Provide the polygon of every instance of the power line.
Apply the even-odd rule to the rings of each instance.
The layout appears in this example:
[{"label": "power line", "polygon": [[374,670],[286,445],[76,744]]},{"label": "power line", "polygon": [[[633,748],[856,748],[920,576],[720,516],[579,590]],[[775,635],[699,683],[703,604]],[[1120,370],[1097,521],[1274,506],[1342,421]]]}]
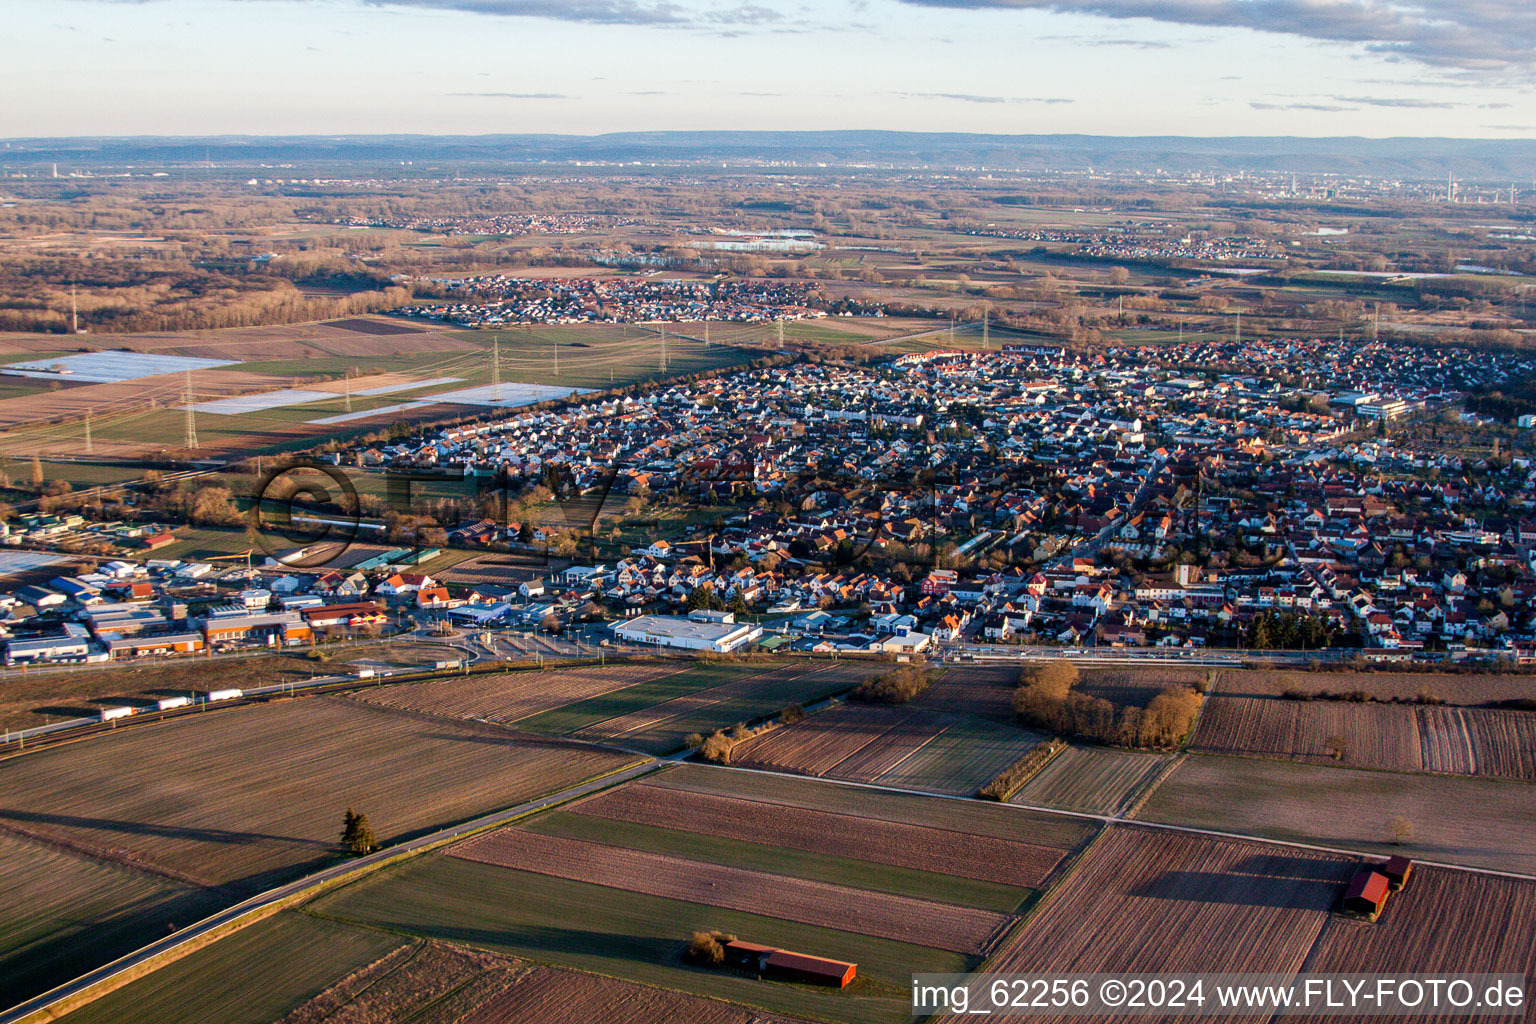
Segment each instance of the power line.
[{"label": "power line", "polygon": [[192,387],[192,381],[190,369],[186,372],[185,437],[185,447],[191,451],[199,447],[196,431],[194,401]]}]

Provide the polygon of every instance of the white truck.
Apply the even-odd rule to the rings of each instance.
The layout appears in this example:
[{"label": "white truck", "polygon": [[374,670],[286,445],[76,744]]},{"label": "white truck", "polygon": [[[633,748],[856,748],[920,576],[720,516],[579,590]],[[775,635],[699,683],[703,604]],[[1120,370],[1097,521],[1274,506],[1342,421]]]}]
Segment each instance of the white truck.
[{"label": "white truck", "polygon": [[158,710],[163,711],[188,706],[191,702],[190,698],[185,696],[162,698],[155,703]]},{"label": "white truck", "polygon": [[100,709],[100,721],[106,722],[128,717],[135,713],[135,708],[126,706],[117,706]]},{"label": "white truck", "polygon": [[211,702],[238,698],[243,695],[243,690],[236,688],[225,689],[210,691],[207,696],[207,701]]}]

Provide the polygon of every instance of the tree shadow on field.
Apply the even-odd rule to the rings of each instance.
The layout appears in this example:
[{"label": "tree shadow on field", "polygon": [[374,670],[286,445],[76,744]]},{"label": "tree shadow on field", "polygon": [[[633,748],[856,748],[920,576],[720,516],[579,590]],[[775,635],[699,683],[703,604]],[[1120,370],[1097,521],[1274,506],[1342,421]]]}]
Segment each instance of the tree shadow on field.
[{"label": "tree shadow on field", "polygon": [[1320,880],[1278,876],[1243,875],[1221,871],[1167,871],[1136,888],[1131,894],[1140,897],[1173,901],[1189,901],[1240,906],[1328,910],[1337,898],[1340,882],[1336,879]]},{"label": "tree shadow on field", "polygon": [[553,953],[578,954],[585,958],[598,958],[633,965],[635,961],[683,966],[677,958],[689,930],[683,927],[676,936],[640,935],[543,925],[529,925],[502,930],[443,924],[433,924],[418,920],[382,920],[369,922],[385,928],[436,939],[521,955],[531,950]]},{"label": "tree shadow on field", "polygon": [[184,826],[62,814],[47,812],[0,808],[0,819],[35,825],[115,832],[132,835],[223,844],[242,844],[256,842],[276,842],[293,846],[329,849],[332,844],[290,836],[228,830],[219,828]]}]

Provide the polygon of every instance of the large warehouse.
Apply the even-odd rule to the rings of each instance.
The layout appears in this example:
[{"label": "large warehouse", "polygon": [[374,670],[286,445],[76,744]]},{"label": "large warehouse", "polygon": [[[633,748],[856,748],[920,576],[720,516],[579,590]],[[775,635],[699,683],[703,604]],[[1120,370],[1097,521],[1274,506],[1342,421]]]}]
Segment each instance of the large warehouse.
[{"label": "large warehouse", "polygon": [[722,653],[727,653],[753,642],[763,635],[762,627],[730,621],[724,622],[696,621],[680,617],[644,615],[615,624],[612,628],[616,636],[630,642]]}]

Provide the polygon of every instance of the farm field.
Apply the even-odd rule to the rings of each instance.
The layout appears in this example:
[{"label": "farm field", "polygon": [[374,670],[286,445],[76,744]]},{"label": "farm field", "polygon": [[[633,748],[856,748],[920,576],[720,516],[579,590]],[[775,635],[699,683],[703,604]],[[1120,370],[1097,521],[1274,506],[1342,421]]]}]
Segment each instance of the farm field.
[{"label": "farm field", "polygon": [[938,711],[969,714],[1013,722],[1012,699],[1019,680],[1018,666],[979,665],[946,668],[934,682],[911,703],[912,707]]},{"label": "farm field", "polygon": [[889,792],[807,778],[686,765],[681,765],[646,780],[649,785],[881,820],[906,825],[915,825],[1056,848],[1066,852],[1075,849],[1098,829],[1094,824],[1061,816],[1038,813],[984,801],[971,801]]},{"label": "farm field", "polygon": [[982,719],[963,717],[946,728],[930,742],[876,779],[881,784],[899,788],[966,796],[974,795],[982,786],[1044,739],[1042,734],[1011,726],[1004,726]]},{"label": "farm field", "polygon": [[[199,1022],[226,1024],[270,1024],[321,992],[337,978],[371,963],[409,941],[396,935],[329,922],[288,910],[261,921],[165,966],[61,1018],[69,1024],[173,1024]],[[229,984],[230,979],[260,983]]]},{"label": "farm field", "polygon": [[1327,691],[1334,693],[1364,692],[1379,700],[1411,700],[1425,694],[1452,705],[1495,704],[1499,702],[1529,698],[1536,693],[1536,676],[1529,673],[1446,673],[1390,671],[1326,672],[1272,670],[1241,670],[1221,669],[1214,693],[1235,696],[1279,696],[1288,690],[1309,694]]},{"label": "farm field", "polygon": [[[882,706],[851,703],[836,706],[798,723],[774,729],[737,745],[731,752],[731,764],[815,776],[835,775],[860,781],[872,781],[890,766],[880,766],[888,749],[897,761],[938,735],[945,723],[939,714]],[[852,761],[842,773],[838,768]]]},{"label": "farm field", "polygon": [[1536,781],[1536,712],[1332,701],[1300,701],[1251,697],[1214,696],[1208,700],[1194,739],[1194,749],[1225,754],[1276,757],[1396,771],[1422,771]]},{"label": "farm field", "polygon": [[577,735],[661,754],[679,748],[691,732],[705,733],[775,713],[790,703],[809,703],[851,688],[864,677],[878,670],[876,666],[847,662],[832,665],[810,662],[752,660],[744,662],[697,662],[682,672],[606,693],[522,720],[518,729],[546,735]]},{"label": "farm field", "polygon": [[963,954],[983,956],[1013,920],[1005,914],[811,880],[538,833],[518,828],[507,828],[457,844],[448,856],[673,900],[688,901],[820,927],[837,927],[866,936],[910,942]]},{"label": "farm field", "polygon": [[374,708],[353,701],[315,697],[211,712],[41,750],[0,762],[0,786],[6,793],[0,824],[197,884],[230,885],[240,892],[262,888],[333,858],[340,814],[350,805],[368,814],[382,843],[505,807],[622,766],[630,758],[557,741],[514,737],[497,727],[453,723]]},{"label": "farm field", "polygon": [[706,734],[739,721],[749,721],[775,713],[790,703],[810,704],[856,686],[861,680],[880,671],[878,665],[848,661],[832,665],[813,661],[799,661],[777,664],[750,662],[739,666],[733,675],[720,674],[720,683],[606,720],[575,732],[574,736],[601,742],[610,741],[658,754],[679,748],[690,733]]},{"label": "farm field", "polygon": [[672,1020],[714,1024],[778,1024],[789,1019],[767,1020],[740,1006],[583,973],[529,964],[511,957],[457,945],[417,941],[402,947],[340,981],[282,1018],[279,1024],[362,1024],[372,1021],[411,1021],[415,1024],[540,1024],[551,1021],[645,1024]]},{"label": "farm field", "polygon": [[[1326,928],[1309,961],[1308,970],[1320,972],[1348,972],[1365,970],[1394,973],[1466,972],[1536,974],[1536,945],[1529,940],[1536,931],[1536,882],[1428,867],[1417,867],[1404,890],[1392,896],[1382,917],[1373,925],[1336,916]],[[1451,1016],[1413,1017],[1417,1020],[1451,1021]],[[1507,1019],[1530,1020],[1536,1011],[1527,1006],[1527,1014]]]},{"label": "farm field", "polygon": [[689,791],[639,781],[580,801],[566,809],[568,814],[613,823],[625,822],[726,839],[1016,886],[1039,888],[1068,852],[1059,847],[841,813]]},{"label": "farm field", "polygon": [[1136,816],[1140,819],[1358,849],[1524,873],[1536,873],[1536,833],[1528,825],[1536,816],[1536,785],[1495,780],[1393,773],[1194,753],[1158,785]]},{"label": "farm field", "polygon": [[210,665],[217,666],[219,685],[242,687],[305,680],[329,671],[325,665],[310,661],[301,654],[284,652],[243,657],[153,659],[151,664],[132,662],[86,670],[37,671],[10,675],[0,682],[0,729],[29,728],[61,719],[96,715],[103,704],[119,704],[165,696],[186,695],[194,690],[208,690]]},{"label": "farm field", "polygon": [[[865,1024],[896,1024],[910,1019],[908,988],[912,971],[957,972],[975,966],[976,958],[919,945],[862,935],[835,927],[818,927],[686,900],[669,899],[442,855],[433,855],[373,875],[318,898],[312,905],[316,914],[428,938],[464,943],[551,965],[585,970],[690,994],[713,997],[781,1013]],[[693,968],[682,962],[681,951],[692,930],[720,929],[748,940],[860,963],[860,979],[842,991],[759,981],[736,973]]]},{"label": "farm field", "polygon": [[1013,802],[1095,814],[1112,815],[1120,813],[1167,762],[1167,755],[1109,748],[1070,746],[1056,756],[1014,795]]},{"label": "farm field", "polygon": [[77,976],[92,966],[128,952],[163,935],[169,926],[191,923],[216,909],[221,902],[215,895],[146,873],[138,872],[0,831],[0,1007],[8,1007]]},{"label": "farm field", "polygon": [[[1348,858],[1236,841],[1117,825],[1110,828],[1080,860],[1068,878],[1050,893],[1033,916],[987,964],[988,971],[1023,973],[1230,971],[1291,973],[1302,967],[1356,863]],[[1042,1017],[1036,1019],[1070,1021],[1073,1017]]]},{"label": "farm field", "polygon": [[730,759],[734,765],[968,796],[1039,741],[1037,734],[975,718],[953,716],[925,710],[848,704],[819,713],[797,724],[778,728],[735,746]]},{"label": "farm field", "polygon": [[674,664],[622,665],[601,668],[549,669],[475,675],[363,689],[350,694],[351,699],[389,708],[466,720],[483,719],[509,725],[544,711],[613,691],[647,683],[684,671]]}]

